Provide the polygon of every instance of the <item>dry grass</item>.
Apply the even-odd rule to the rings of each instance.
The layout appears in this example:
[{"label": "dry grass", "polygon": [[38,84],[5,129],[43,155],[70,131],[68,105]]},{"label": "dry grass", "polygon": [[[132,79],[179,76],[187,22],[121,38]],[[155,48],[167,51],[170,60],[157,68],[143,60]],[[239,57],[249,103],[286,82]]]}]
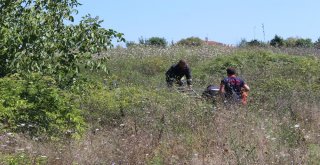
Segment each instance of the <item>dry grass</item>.
[{"label": "dry grass", "polygon": [[[311,144],[319,145],[319,114],[320,116],[319,107],[305,107],[305,105],[299,105],[293,110],[297,115],[297,119],[292,121],[290,115],[284,116],[280,119],[277,114],[264,112],[263,110],[251,111],[245,108],[241,108],[236,110],[220,109],[214,112],[205,112],[196,117],[192,115],[192,111],[181,112],[177,114],[168,112],[162,120],[160,116],[148,116],[150,121],[143,119],[146,123],[137,125],[132,116],[125,117],[122,124],[117,127],[109,127],[93,132],[88,132],[80,141],[68,141],[56,143],[41,143],[34,141],[15,135],[14,141],[8,137],[5,141],[11,141],[11,145],[6,146],[6,150],[2,149],[2,153],[16,153],[23,152],[31,159],[37,160],[37,158],[42,157],[46,158],[46,164],[149,164],[265,164],[307,164],[312,159],[320,160],[318,158],[311,158],[308,149]],[[176,116],[171,119],[168,115]],[[179,124],[189,125],[185,127]]]}]

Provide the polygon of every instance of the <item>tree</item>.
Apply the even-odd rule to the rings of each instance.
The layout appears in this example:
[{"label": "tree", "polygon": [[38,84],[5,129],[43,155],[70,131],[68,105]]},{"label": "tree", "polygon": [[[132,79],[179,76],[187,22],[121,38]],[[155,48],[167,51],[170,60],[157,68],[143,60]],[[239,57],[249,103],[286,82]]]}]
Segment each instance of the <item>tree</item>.
[{"label": "tree", "polygon": [[298,47],[309,48],[313,46],[312,40],[308,38],[306,39],[300,38],[296,41],[296,45],[294,46]]},{"label": "tree", "polygon": [[161,47],[165,47],[167,46],[167,42],[165,38],[156,37],[152,37],[147,40],[145,42],[146,45],[156,46]]},{"label": "tree", "polygon": [[141,45],[145,45],[146,44],[146,40],[141,36],[139,39],[139,44]]},{"label": "tree", "polygon": [[247,40],[244,38],[242,38],[238,45],[238,47],[246,47],[248,44]]},{"label": "tree", "polygon": [[190,38],[182,39],[176,43],[178,44],[176,45],[189,46],[202,46],[204,42],[204,41],[197,37],[188,37]]},{"label": "tree", "polygon": [[112,46],[111,42],[114,37],[120,41],[124,41],[123,34],[110,29],[105,29],[101,27],[102,21],[97,18],[92,18],[89,14],[83,18],[78,25],[67,25],[66,22],[74,22],[73,15],[78,12],[74,9],[81,4],[74,0],[55,1],[45,0],[28,0],[10,1],[0,1],[0,77],[15,73],[24,73],[37,72],[46,75],[50,75],[56,78],[60,84],[69,84],[75,81],[80,71],[80,66],[84,65],[91,69],[103,69],[103,59],[97,60],[93,60],[92,55],[108,49]]},{"label": "tree", "polygon": [[285,45],[288,47],[296,47],[309,48],[313,46],[315,44],[313,44],[311,39],[307,38],[306,39],[297,37],[291,37],[285,40]]},{"label": "tree", "polygon": [[126,41],[126,46],[127,48],[137,46],[139,44],[137,44],[133,41],[128,41],[127,43]]},{"label": "tree", "polygon": [[285,42],[286,47],[295,47],[296,46],[297,38],[293,37],[290,37],[286,39]]},{"label": "tree", "polygon": [[255,39],[253,40],[252,40],[246,44],[249,46],[258,47],[262,47],[267,46],[262,42],[259,41]]},{"label": "tree", "polygon": [[283,38],[277,35],[275,35],[275,37],[270,41],[270,45],[276,47],[280,47],[284,46],[284,42]]},{"label": "tree", "polygon": [[316,49],[320,49],[320,36],[316,42],[315,40],[314,46]]}]

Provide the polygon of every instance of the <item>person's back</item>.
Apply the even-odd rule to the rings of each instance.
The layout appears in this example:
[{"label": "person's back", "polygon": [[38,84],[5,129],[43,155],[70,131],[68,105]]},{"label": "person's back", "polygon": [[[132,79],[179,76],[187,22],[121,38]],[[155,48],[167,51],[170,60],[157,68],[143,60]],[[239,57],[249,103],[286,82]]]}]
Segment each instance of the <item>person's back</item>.
[{"label": "person's back", "polygon": [[[182,68],[177,64],[173,64],[175,65],[172,65],[168,71],[166,73],[167,76],[174,78],[180,79],[184,76],[186,75],[187,76],[191,75],[190,74],[190,69],[188,65],[187,67],[187,65]],[[189,78],[188,76],[187,79]]]},{"label": "person's back", "polygon": [[222,82],[224,85],[225,97],[228,99],[235,99],[237,100],[241,99],[241,89],[242,89],[244,85],[244,81],[243,80],[239,78],[234,76],[229,76],[231,77],[224,78],[222,81]]},{"label": "person's back", "polygon": [[228,67],[227,72],[228,77],[224,78],[221,82],[219,91],[222,93],[226,101],[230,103],[239,103],[246,104],[246,100],[247,94],[243,92],[248,92],[250,89],[248,85],[240,78],[236,77],[236,73],[235,69],[231,68],[229,68]]},{"label": "person's back", "polygon": [[183,86],[183,82],[181,80],[183,76],[186,76],[188,86],[191,87],[192,85],[191,69],[190,68],[185,60],[181,60],[176,64],[172,65],[166,73],[166,81],[169,87],[171,87],[175,81],[177,83],[181,86],[182,84]]}]

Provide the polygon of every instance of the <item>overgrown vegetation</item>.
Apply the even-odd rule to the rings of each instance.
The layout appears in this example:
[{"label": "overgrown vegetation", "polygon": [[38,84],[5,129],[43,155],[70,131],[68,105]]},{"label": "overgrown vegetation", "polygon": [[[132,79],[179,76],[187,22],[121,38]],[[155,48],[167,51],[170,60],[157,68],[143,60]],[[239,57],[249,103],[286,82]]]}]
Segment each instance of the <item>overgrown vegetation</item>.
[{"label": "overgrown vegetation", "polygon": [[79,4],[76,0],[56,1],[32,0],[20,0],[15,2],[3,1],[0,2],[1,13],[0,18],[0,77],[16,73],[24,74],[35,72],[54,77],[61,88],[72,86],[74,82],[78,80],[80,70],[80,66],[84,65],[89,69],[103,69],[103,57],[98,60],[92,60],[92,55],[108,49],[111,45],[111,39],[116,38],[123,41],[122,33],[118,33],[111,29],[108,30],[101,27],[101,21],[88,15],[83,18],[78,25],[69,25],[65,22],[73,22],[73,15],[77,12],[75,9]]},{"label": "overgrown vegetation", "polygon": [[204,41],[197,37],[188,37],[190,38],[182,39],[176,43],[178,44],[176,45],[185,46],[202,46],[204,43]]},{"label": "overgrown vegetation", "polygon": [[281,48],[285,47],[288,48],[313,48],[317,49],[319,48],[318,44],[319,40],[314,42],[314,44],[310,38],[292,37],[286,38],[288,39],[283,39],[281,36],[275,35],[275,37],[268,42],[267,43],[265,42],[259,41],[256,39],[254,39],[248,42],[244,39],[239,43],[239,47],[251,46],[252,47],[265,47],[269,46]]},{"label": "overgrown vegetation", "polygon": [[[141,39],[139,44],[125,48],[110,48],[112,37],[123,41],[122,34],[110,29],[101,28],[99,19],[85,16],[79,25],[64,25],[65,21],[72,20],[73,8],[80,4],[76,0],[62,1],[42,1],[23,0],[14,2],[0,1],[0,59],[0,164],[225,164],[317,164],[320,160],[319,126],[320,88],[320,52],[311,48],[309,39],[283,39],[278,35],[270,43],[272,47],[265,43],[255,40],[247,43],[244,39],[240,48],[203,45],[201,39],[193,37],[181,40],[177,45],[168,47],[164,38],[152,37],[148,41]],[[235,107],[226,106],[218,98],[215,110],[212,103],[202,99],[190,97],[182,93],[167,89],[164,74],[168,68],[182,58],[187,60],[192,69],[194,88],[199,94],[210,84],[219,85],[222,78],[226,76],[225,69],[232,66],[251,88],[247,106]]]},{"label": "overgrown vegetation", "polygon": [[140,46],[144,45],[145,46],[150,46],[161,47],[163,48],[167,46],[168,44],[166,39],[164,38],[156,37],[152,37],[148,39],[145,39],[141,37],[140,39],[139,37],[139,44],[135,43],[134,41],[130,41],[126,42],[126,47]]},{"label": "overgrown vegetation", "polygon": [[[22,153],[26,161],[32,159],[51,164],[75,163],[84,164],[92,163],[99,164],[121,163],[140,164],[175,164],[183,162],[189,164],[203,163],[208,164],[269,164],[273,163],[284,164],[291,162],[306,164],[319,161],[319,143],[317,139],[319,135],[318,121],[319,113],[320,86],[319,67],[320,62],[318,56],[304,55],[291,55],[262,49],[238,49],[219,47],[208,47],[190,48],[180,47],[160,48],[143,46],[124,49],[113,49],[103,53],[109,60],[106,64],[108,73],[98,72],[85,74],[86,78],[93,80],[88,84],[82,84],[81,97],[75,97],[67,102],[78,108],[87,126],[81,139],[75,140],[43,142],[41,145],[17,132],[12,134],[8,130],[2,131],[2,138],[12,143],[2,142],[1,162],[20,162]],[[235,109],[228,109],[218,102],[218,107],[214,112],[209,101],[195,99],[166,89],[164,74],[170,65],[181,58],[186,58],[193,70],[194,82],[194,89],[200,93],[209,84],[218,85],[225,74],[225,68],[229,66],[236,67],[240,75],[251,87],[248,106]],[[19,147],[24,150],[18,152]]]},{"label": "overgrown vegetation", "polygon": [[31,137],[39,140],[56,139],[63,139],[69,136],[79,137],[85,129],[85,124],[82,116],[77,106],[73,104],[72,97],[67,93],[58,89],[54,80],[49,77],[44,77],[37,75],[32,75],[22,80],[19,75],[14,75],[12,76],[0,79],[0,95],[1,101],[0,105],[1,113],[2,132],[14,132],[27,134]]}]

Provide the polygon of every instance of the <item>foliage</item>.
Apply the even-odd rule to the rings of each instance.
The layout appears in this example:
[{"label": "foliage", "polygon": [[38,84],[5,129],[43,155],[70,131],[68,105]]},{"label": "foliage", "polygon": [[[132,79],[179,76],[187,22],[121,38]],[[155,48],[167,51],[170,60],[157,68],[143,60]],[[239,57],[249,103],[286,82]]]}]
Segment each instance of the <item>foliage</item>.
[{"label": "foliage", "polygon": [[50,77],[43,77],[37,74],[31,74],[33,75],[28,75],[24,78],[19,77],[19,75],[14,75],[10,77],[5,77],[0,79],[0,112],[1,110],[0,120],[3,125],[5,130],[9,131],[20,132],[28,134],[32,137],[41,138],[59,138],[71,136],[74,137],[79,137],[84,130],[84,122],[79,110],[73,102],[71,96],[67,93],[57,88],[55,81]]},{"label": "foliage", "polygon": [[118,33],[111,29],[107,30],[101,27],[101,22],[97,17],[93,18],[89,15],[85,16],[81,22],[77,25],[67,25],[68,20],[73,22],[73,14],[78,12],[74,8],[81,4],[77,0],[55,1],[33,0],[21,0],[13,2],[3,1],[0,2],[1,13],[0,16],[0,78],[9,74],[16,73],[38,72],[47,75],[54,75],[54,77],[61,86],[67,86],[75,81],[80,70],[80,65],[85,65],[91,69],[103,68],[103,59],[97,61],[92,59],[92,55],[105,50],[112,45],[111,40],[116,37],[120,41],[124,41],[122,33]]},{"label": "foliage", "polygon": [[299,38],[298,40],[297,38],[296,45],[294,46],[298,47],[309,48],[313,46],[312,40],[308,38],[307,39]]},{"label": "foliage", "polygon": [[285,41],[284,40],[286,46],[289,47],[294,47],[305,48],[309,48],[313,47],[313,44],[311,39],[307,38],[306,39],[302,38],[292,37],[287,38]]},{"label": "foliage", "polygon": [[[257,100],[265,100],[262,102],[268,102],[268,106],[272,106],[272,103],[275,103],[276,99],[284,98],[288,97],[296,92],[302,93],[318,87],[311,85],[317,83],[317,74],[320,70],[315,68],[320,65],[320,61],[312,57],[301,57],[278,54],[274,54],[270,52],[260,51],[246,51],[242,52],[238,52],[232,55],[219,57],[202,65],[200,72],[210,74],[217,79],[221,79],[221,77],[226,76],[225,69],[228,67],[236,67],[239,76],[245,79],[245,80],[254,90],[250,95]],[[273,77],[271,78],[266,78],[267,77]]]},{"label": "foliage", "polygon": [[154,76],[160,73],[160,74],[165,72],[168,66],[166,66],[165,59],[160,57],[154,57],[152,58],[147,58],[139,63],[139,66],[135,66],[137,67],[137,70],[141,70],[139,71],[147,76]]},{"label": "foliage", "polygon": [[126,46],[127,48],[139,45],[137,44],[133,41],[128,41],[127,43],[126,41]]},{"label": "foliage", "polygon": [[316,49],[320,49],[320,39],[319,37],[317,41],[315,41],[314,46]]},{"label": "foliage", "polygon": [[316,163],[320,162],[320,146],[317,144],[311,144],[308,146],[309,152],[308,154],[309,158],[308,163],[311,164],[318,164]]},{"label": "foliage", "polygon": [[263,47],[267,45],[261,41],[259,41],[255,39],[250,41],[246,44],[249,46],[254,47]]},{"label": "foliage", "polygon": [[139,44],[141,45],[145,45],[147,40],[145,39],[141,36],[138,40],[139,40]]},{"label": "foliage", "polygon": [[164,101],[165,97],[153,92],[152,90],[136,86],[137,87],[129,87],[123,86],[114,88],[108,84],[107,86],[103,86],[99,85],[96,87],[88,91],[87,95],[83,99],[81,102],[82,108],[86,110],[85,116],[87,121],[95,126],[102,127],[110,125],[119,125],[123,117],[128,116],[143,114],[145,109],[143,108],[151,105],[149,104],[154,104],[156,100],[160,101]]},{"label": "foliage", "polygon": [[145,42],[146,45],[161,47],[166,47],[168,44],[165,38],[156,37],[152,37],[147,40]]},{"label": "foliage", "polygon": [[285,42],[286,47],[295,47],[296,46],[297,38],[291,37],[290,37],[286,39]]},{"label": "foliage", "polygon": [[246,47],[248,42],[247,41],[245,38],[242,38],[240,42],[238,43],[238,47],[242,47],[242,48]]},{"label": "foliage", "polygon": [[39,165],[43,165],[48,164],[47,157],[42,155],[40,155],[33,157],[29,157],[29,155],[24,153],[18,153],[20,154],[12,155],[3,155],[3,159],[1,153],[0,155],[0,163],[4,165],[21,165],[19,164],[30,165],[35,164]]},{"label": "foliage", "polygon": [[[18,139],[14,141],[6,134],[1,135],[0,149],[10,152],[17,159],[18,152],[14,145],[11,150],[2,146],[9,141],[26,149],[31,158],[36,158],[39,154],[48,156],[46,160],[46,164],[111,164],[245,164],[289,164],[293,162],[297,164],[314,163],[319,162],[319,148],[318,135],[320,87],[319,66],[319,55],[307,56],[307,49],[295,49],[302,52],[299,56],[288,53],[287,48],[259,47],[236,48],[196,47],[180,47],[176,46],[165,49],[145,46],[139,46],[126,49],[113,49],[103,54],[110,59],[106,62],[108,73],[98,72],[83,74],[91,82],[82,84],[82,89],[80,99],[70,100],[71,104],[79,103],[89,129],[82,139],[58,145],[33,143],[24,139]],[[244,79],[251,88],[248,99],[248,105],[232,108],[224,106],[222,100],[217,100],[217,108],[212,110],[212,105],[198,97],[191,97],[184,93],[180,93],[166,88],[164,73],[169,66],[182,58],[186,59],[192,68],[194,84],[193,89],[199,93],[209,84],[219,85],[222,78],[226,76],[226,67],[233,66],[237,69],[238,76]]]},{"label": "foliage", "polygon": [[284,46],[284,42],[283,38],[279,37],[281,36],[275,35],[275,37],[270,41],[270,45],[276,47],[280,47]]},{"label": "foliage", "polygon": [[202,46],[204,42],[204,41],[197,37],[188,37],[190,38],[182,39],[176,43],[178,44],[176,45],[189,46]]}]

